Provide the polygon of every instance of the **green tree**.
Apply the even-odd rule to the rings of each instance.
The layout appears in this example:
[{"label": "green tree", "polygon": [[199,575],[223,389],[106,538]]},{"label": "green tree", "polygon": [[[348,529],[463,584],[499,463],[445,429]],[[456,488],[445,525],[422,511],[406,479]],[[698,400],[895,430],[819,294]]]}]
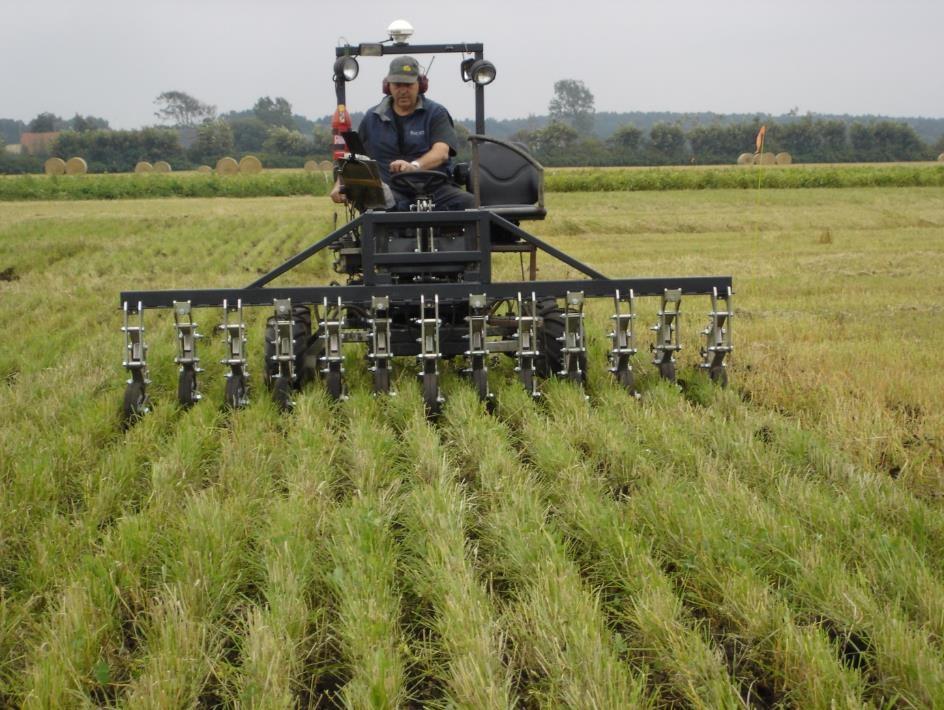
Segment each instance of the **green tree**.
[{"label": "green tree", "polygon": [[258,119],[269,126],[276,126],[291,129],[295,128],[295,122],[293,118],[291,104],[284,97],[276,97],[274,100],[267,96],[258,99],[253,108],[253,112]]},{"label": "green tree", "polygon": [[687,162],[686,147],[686,139],[682,129],[678,124],[657,123],[651,128],[648,145],[650,161],[655,164],[679,164]]},{"label": "green tree", "polygon": [[160,94],[153,102],[160,108],[154,113],[156,117],[164,121],[169,121],[173,126],[182,127],[193,127],[206,120],[212,120],[216,115],[216,107],[202,102],[187,93],[180,91],[168,91]]},{"label": "green tree", "polygon": [[313,150],[313,144],[299,131],[283,127],[276,127],[271,129],[263,147],[266,152],[290,156],[303,156],[311,154]]},{"label": "green tree", "polygon": [[42,112],[29,122],[28,131],[39,133],[55,131],[63,122],[61,118],[54,114],[49,112]]},{"label": "green tree", "polygon": [[249,153],[261,151],[270,129],[265,123],[255,116],[236,118],[228,121],[233,133],[233,147],[236,153]]},{"label": "green tree", "polygon": [[565,123],[583,135],[591,133],[593,129],[595,109],[594,104],[594,96],[582,80],[564,79],[554,83],[554,95],[549,104],[549,112],[552,122]]},{"label": "green tree", "polygon": [[643,134],[641,129],[632,124],[625,124],[619,126],[607,140],[604,144],[609,153],[609,164],[637,164],[641,158],[641,146]]},{"label": "green tree", "polygon": [[82,116],[77,113],[69,121],[69,128],[74,131],[83,132],[94,130],[105,130],[109,129],[109,122],[105,119],[93,116]]},{"label": "green tree", "polygon": [[197,128],[197,137],[189,152],[191,159],[195,162],[214,162],[220,158],[232,152],[234,147],[234,132],[229,123],[220,119],[205,123]]}]

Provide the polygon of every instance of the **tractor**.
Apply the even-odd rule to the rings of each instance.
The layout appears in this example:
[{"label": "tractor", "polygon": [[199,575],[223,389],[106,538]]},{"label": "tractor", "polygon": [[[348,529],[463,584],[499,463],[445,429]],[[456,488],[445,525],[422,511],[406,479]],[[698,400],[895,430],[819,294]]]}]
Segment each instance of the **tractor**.
[{"label": "tractor", "polygon": [[[350,130],[337,137],[334,172],[345,186],[349,221],[242,288],[123,291],[119,298],[124,315],[125,369],[129,372],[122,413],[129,422],[149,411],[145,310],[172,308],[177,336],[178,404],[187,408],[201,399],[198,383],[200,334],[194,316],[196,309],[216,309],[222,321],[218,327],[227,344],[225,404],[236,409],[249,402],[249,375],[245,308],[269,308],[264,341],[264,381],[278,408],[291,410],[295,391],[312,381],[320,381],[334,400],[345,397],[344,345],[363,342],[375,394],[391,393],[393,358],[414,357],[426,409],[433,415],[441,409],[440,373],[442,360],[462,358],[465,372],[481,399],[490,402],[489,365],[497,352],[513,358],[516,376],[532,397],[540,396],[540,378],[562,377],[582,386],[587,369],[583,308],[588,298],[608,298],[612,303],[608,369],[622,386],[635,393],[636,301],[640,298],[660,298],[650,351],[660,377],[675,382],[682,296],[710,296],[710,305],[699,367],[722,386],[727,384],[726,356],[731,352],[732,280],[730,276],[610,278],[523,229],[521,222],[545,219],[543,167],[523,145],[485,135],[485,88],[496,76],[495,66],[484,58],[483,43],[412,44],[409,24],[399,21],[390,26],[388,41],[336,47],[334,82],[340,112],[346,111],[346,84],[358,75],[358,59],[394,54],[461,55],[460,75],[475,91],[475,132],[469,136],[472,163],[458,166],[451,176],[434,170],[397,173],[390,178],[393,187],[414,197],[410,212],[385,210],[378,171]],[[345,282],[307,286],[280,286],[270,283],[325,249],[332,252],[334,268]],[[436,212],[430,195],[450,179],[474,193],[474,209]],[[528,258],[528,277],[517,281],[493,281],[493,254],[515,253]],[[537,280],[537,256],[540,251],[583,275],[573,280]]]}]

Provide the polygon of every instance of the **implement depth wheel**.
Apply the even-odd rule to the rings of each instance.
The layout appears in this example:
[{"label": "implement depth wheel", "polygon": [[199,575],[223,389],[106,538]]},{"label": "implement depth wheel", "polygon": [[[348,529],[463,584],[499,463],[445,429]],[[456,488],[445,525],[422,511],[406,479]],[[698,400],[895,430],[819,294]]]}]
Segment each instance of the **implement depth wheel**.
[{"label": "implement depth wheel", "polygon": [[197,390],[196,371],[190,367],[185,367],[180,370],[178,378],[178,387],[177,396],[179,405],[185,409],[192,407],[197,400],[196,394]]},{"label": "implement depth wheel", "polygon": [[122,420],[125,425],[132,423],[148,412],[147,403],[147,397],[144,383],[140,381],[134,380],[128,384],[125,390],[122,411]]}]

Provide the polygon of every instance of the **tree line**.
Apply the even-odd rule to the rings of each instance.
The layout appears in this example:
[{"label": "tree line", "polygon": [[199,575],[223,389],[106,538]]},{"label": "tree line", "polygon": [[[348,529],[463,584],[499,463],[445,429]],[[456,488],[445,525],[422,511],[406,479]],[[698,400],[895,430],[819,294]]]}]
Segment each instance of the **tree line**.
[{"label": "tree line", "polygon": [[[796,162],[869,162],[929,160],[944,152],[944,134],[933,144],[922,139],[911,124],[892,120],[847,120],[790,114],[780,122],[761,116],[735,121],[721,117],[707,125],[698,120],[631,121],[613,126],[615,114],[596,114],[592,91],[581,80],[563,79],[555,82],[546,118],[533,116],[523,120],[487,121],[487,132],[525,144],[547,166],[592,166],[706,164],[733,164],[741,153],[752,152],[760,125],[766,125],[766,152],[789,152]],[[298,167],[308,158],[330,158],[332,143],[329,115],[314,121],[293,113],[291,103],[283,97],[260,97],[251,109],[219,115],[216,108],[182,91],[166,91],[155,98],[155,117],[166,125],[129,131],[111,130],[106,119],[78,114],[69,119],[43,112],[27,124],[0,118],[0,143],[25,130],[37,132],[61,131],[49,154],[65,159],[77,155],[85,158],[92,172],[122,172],[131,170],[138,161],[166,160],[179,169],[212,163],[226,155],[256,154],[269,167]],[[17,156],[0,153],[0,172],[41,172],[43,156]],[[456,124],[462,146],[469,131],[469,121]],[[597,120],[604,117],[607,130],[604,137],[599,136]],[[181,142],[181,129],[189,129],[191,140]],[[458,158],[468,159],[468,150],[463,148]]]}]

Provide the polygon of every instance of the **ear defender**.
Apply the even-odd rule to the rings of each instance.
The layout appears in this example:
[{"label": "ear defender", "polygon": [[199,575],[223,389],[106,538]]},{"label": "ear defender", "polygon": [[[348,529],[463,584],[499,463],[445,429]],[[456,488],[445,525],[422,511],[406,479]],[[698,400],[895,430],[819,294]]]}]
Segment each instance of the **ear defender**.
[{"label": "ear defender", "polygon": [[[426,75],[422,74],[418,76],[419,94],[424,94],[427,92],[429,83]],[[388,80],[385,77],[382,81],[382,93],[385,95],[390,95],[391,93]]]}]

